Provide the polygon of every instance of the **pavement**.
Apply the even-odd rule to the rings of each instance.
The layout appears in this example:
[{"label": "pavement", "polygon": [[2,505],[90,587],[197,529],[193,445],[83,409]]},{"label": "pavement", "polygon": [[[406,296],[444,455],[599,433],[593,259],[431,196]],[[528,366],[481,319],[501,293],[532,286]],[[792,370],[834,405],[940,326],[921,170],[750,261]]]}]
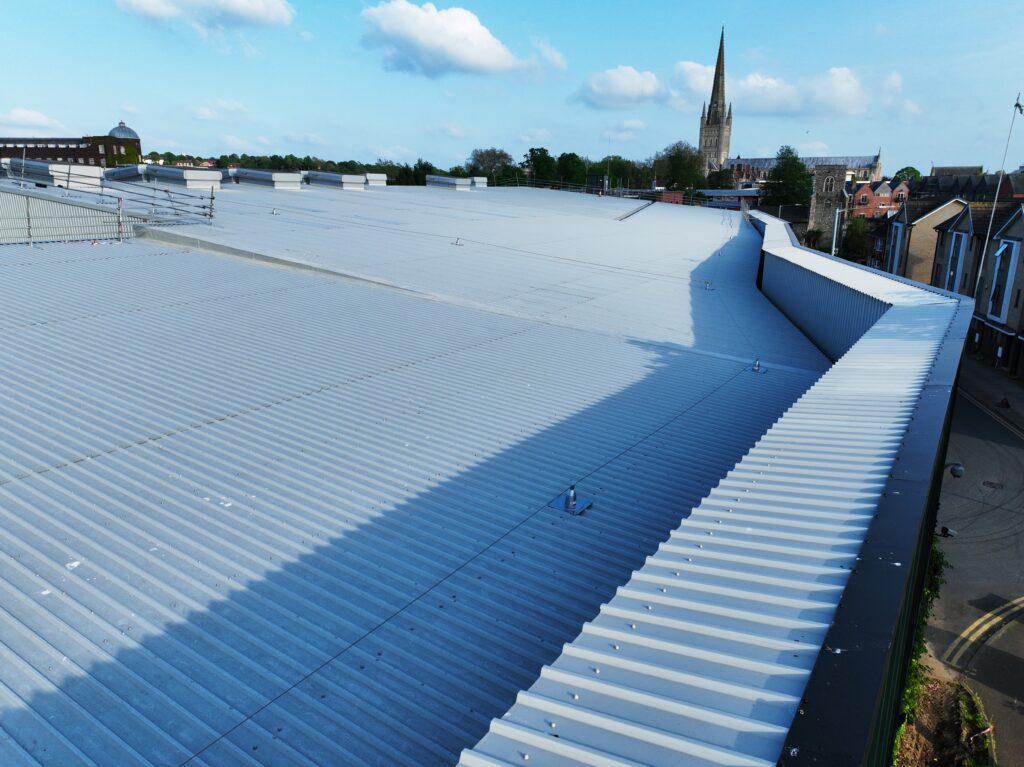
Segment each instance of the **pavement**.
[{"label": "pavement", "polygon": [[[961,462],[967,470],[960,480],[945,474],[937,523],[956,532],[953,537],[940,538],[940,546],[951,564],[925,634],[936,664],[951,677],[961,679],[979,694],[994,725],[999,763],[1004,767],[1024,767],[1024,386],[972,359],[964,359],[946,461]],[[996,406],[1004,397],[1012,404],[1010,408]]]}]

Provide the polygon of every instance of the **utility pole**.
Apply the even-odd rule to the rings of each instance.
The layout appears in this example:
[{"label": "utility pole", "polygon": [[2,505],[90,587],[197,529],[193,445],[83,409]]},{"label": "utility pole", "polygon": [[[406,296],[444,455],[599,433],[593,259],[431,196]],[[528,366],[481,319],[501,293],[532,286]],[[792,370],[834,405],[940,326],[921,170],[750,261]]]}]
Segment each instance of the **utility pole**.
[{"label": "utility pole", "polygon": [[981,256],[979,260],[978,271],[972,297],[978,302],[978,292],[982,276],[997,204],[1001,187],[1005,173],[1005,164],[1017,112],[1024,114],[1024,107],[1021,103],[1021,93],[1019,92],[1015,103],[1011,111],[1011,121],[1000,169],[996,190]]}]

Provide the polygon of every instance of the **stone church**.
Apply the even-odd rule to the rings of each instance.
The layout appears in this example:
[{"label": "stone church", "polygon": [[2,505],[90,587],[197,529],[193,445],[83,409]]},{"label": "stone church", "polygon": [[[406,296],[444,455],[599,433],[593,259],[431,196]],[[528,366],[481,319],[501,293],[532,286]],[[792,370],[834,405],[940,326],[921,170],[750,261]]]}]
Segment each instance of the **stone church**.
[{"label": "stone church", "polygon": [[729,149],[732,125],[732,104],[727,105],[725,99],[724,47],[724,26],[721,35],[710,102],[702,107],[699,132],[699,148],[704,159],[707,172],[721,169],[725,161],[729,156]]}]

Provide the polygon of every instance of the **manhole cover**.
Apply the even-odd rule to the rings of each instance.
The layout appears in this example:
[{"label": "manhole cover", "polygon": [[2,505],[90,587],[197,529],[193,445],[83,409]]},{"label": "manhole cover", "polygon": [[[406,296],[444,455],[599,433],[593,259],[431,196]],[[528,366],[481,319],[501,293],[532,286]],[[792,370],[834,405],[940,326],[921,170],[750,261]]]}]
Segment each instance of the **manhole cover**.
[{"label": "manhole cover", "polygon": [[992,481],[987,480],[982,482],[983,486],[993,489],[1003,489],[1004,487],[1003,483]]}]

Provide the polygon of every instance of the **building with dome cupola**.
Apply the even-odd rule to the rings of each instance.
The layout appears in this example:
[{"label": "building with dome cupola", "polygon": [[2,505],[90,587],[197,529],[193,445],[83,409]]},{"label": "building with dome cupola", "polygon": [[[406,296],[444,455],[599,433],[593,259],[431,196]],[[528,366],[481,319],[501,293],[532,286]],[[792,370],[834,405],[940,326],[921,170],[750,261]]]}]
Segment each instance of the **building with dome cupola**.
[{"label": "building with dome cupola", "polygon": [[140,163],[142,154],[140,136],[122,120],[105,135],[66,138],[58,137],[0,137],[0,158],[18,158],[96,167],[113,167]]}]

